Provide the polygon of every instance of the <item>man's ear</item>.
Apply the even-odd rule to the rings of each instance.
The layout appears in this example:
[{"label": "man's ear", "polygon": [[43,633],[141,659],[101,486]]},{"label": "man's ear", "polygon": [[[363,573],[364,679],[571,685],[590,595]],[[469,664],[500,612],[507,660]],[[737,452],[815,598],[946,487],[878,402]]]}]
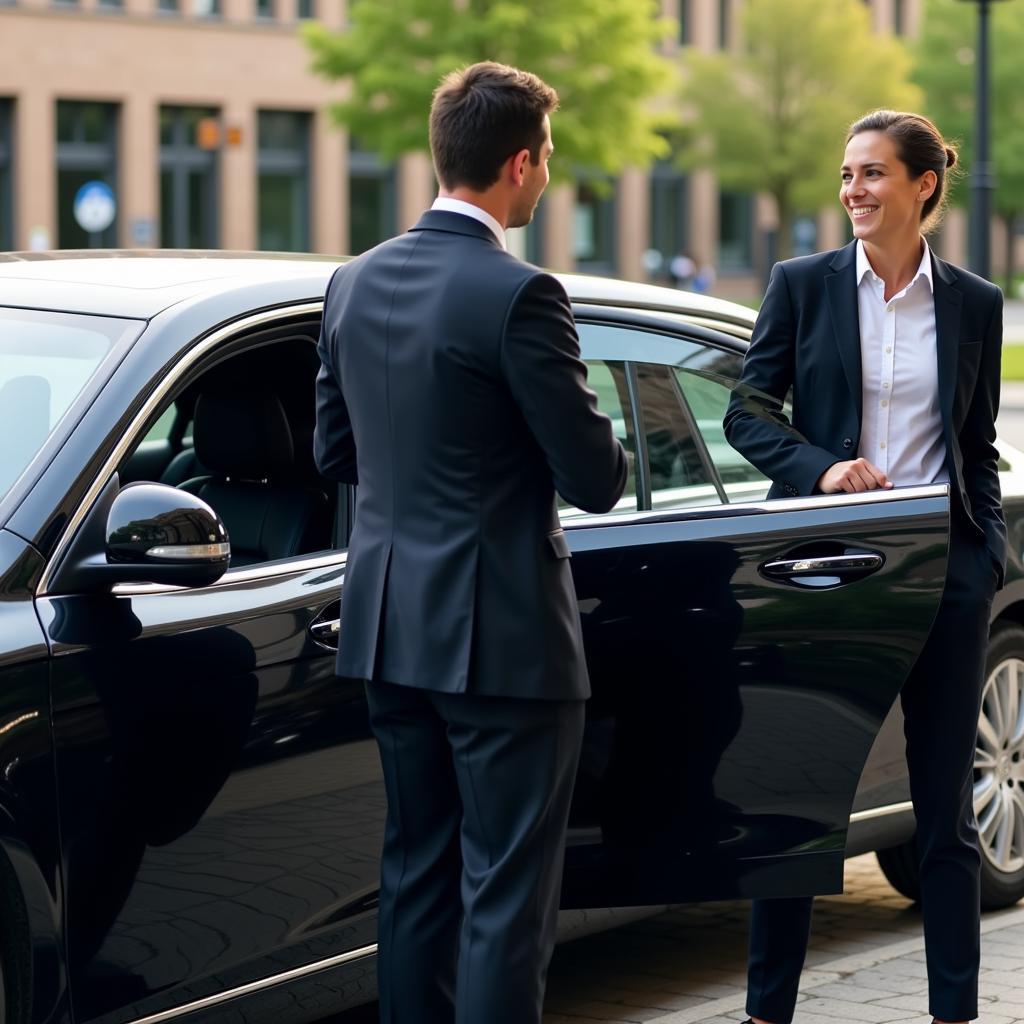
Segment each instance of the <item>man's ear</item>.
[{"label": "man's ear", "polygon": [[526,165],[530,159],[530,150],[525,148],[515,153],[511,158],[511,171],[514,184],[518,186],[523,184],[526,172]]}]

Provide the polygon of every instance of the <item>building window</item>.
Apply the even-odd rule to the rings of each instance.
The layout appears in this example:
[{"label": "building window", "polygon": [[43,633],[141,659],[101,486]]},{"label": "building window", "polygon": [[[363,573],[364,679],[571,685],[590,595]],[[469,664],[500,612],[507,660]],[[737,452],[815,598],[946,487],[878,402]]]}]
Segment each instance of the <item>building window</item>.
[{"label": "building window", "polygon": [[719,224],[718,269],[725,271],[742,271],[751,270],[753,263],[753,198],[750,194],[722,191],[719,198]]},{"label": "building window", "polygon": [[260,249],[276,251],[306,251],[310,248],[309,211],[310,175],[309,142],[311,120],[309,114],[282,111],[259,111],[258,116],[258,236]]},{"label": "building window", "polygon": [[181,12],[179,0],[157,0],[157,12],[164,15],[179,15]]},{"label": "building window", "polygon": [[676,281],[671,264],[676,256],[692,256],[686,249],[688,211],[687,206],[688,178],[671,161],[658,161],[652,169],[650,183],[650,214],[651,232],[648,268],[652,275],[660,279]]},{"label": "building window", "polygon": [[354,138],[350,143],[349,162],[349,199],[350,251],[354,255],[364,252],[395,234],[397,221],[396,176],[394,166],[384,164],[375,153],[364,150]]},{"label": "building window", "polygon": [[169,248],[216,248],[218,244],[218,156],[220,141],[219,111],[211,108],[177,107],[164,106],[160,110],[160,245]]},{"label": "building window", "polygon": [[275,5],[275,0],[255,0],[255,14],[257,19],[264,20],[273,20],[276,18]]},{"label": "building window", "polygon": [[729,46],[731,34],[731,14],[732,0],[718,0],[718,35],[719,47],[726,50]]},{"label": "building window", "polygon": [[195,17],[200,18],[219,18],[221,14],[221,7],[220,0],[194,0],[193,11]]},{"label": "building window", "polygon": [[310,20],[316,17],[314,0],[297,0],[297,6],[296,8],[297,18],[301,20]]},{"label": "building window", "polygon": [[13,248],[13,218],[12,149],[12,112],[13,102],[8,99],[0,99],[0,250],[8,250]]},{"label": "building window", "polygon": [[818,227],[816,217],[808,215],[796,217],[792,225],[791,248],[792,256],[802,256],[814,254],[818,249]]},{"label": "building window", "polygon": [[[117,108],[114,104],[70,101],[57,101],[57,186],[58,248],[114,247],[117,243],[116,197],[117,193]],[[103,193],[108,189],[114,200],[114,218],[101,227],[91,229],[80,222],[83,212],[80,205],[76,214],[76,200],[82,200],[84,187],[93,183],[101,183],[96,191]],[[102,224],[105,217],[93,223]]]},{"label": "building window", "polygon": [[573,218],[573,254],[578,270],[605,273],[614,272],[616,264],[616,234],[615,227],[617,206],[615,183],[610,178],[599,186],[592,180],[578,183]]},{"label": "building window", "polygon": [[113,12],[119,12],[123,10],[123,0],[97,0],[98,9]]}]

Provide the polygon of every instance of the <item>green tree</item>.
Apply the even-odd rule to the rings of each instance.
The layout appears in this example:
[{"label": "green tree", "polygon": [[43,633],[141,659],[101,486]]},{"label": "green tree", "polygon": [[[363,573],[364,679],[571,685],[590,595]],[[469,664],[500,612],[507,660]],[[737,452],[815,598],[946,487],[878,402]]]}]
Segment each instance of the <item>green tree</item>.
[{"label": "green tree", "polygon": [[741,52],[708,54],[689,49],[684,52],[683,102],[693,115],[692,142],[681,158],[689,166],[712,166],[723,188],[772,194],[778,209],[780,259],[790,255],[793,220],[799,212],[812,212],[837,198],[845,130],[859,116],[875,107],[913,107],[921,97],[909,80],[911,59],[899,40],[872,32],[868,8],[859,0],[748,0],[741,22],[744,45]]},{"label": "green tree", "polygon": [[554,128],[556,152],[551,175],[565,181],[577,166],[613,172],[627,165],[644,165],[667,150],[661,129],[673,120],[671,112],[659,111],[651,99],[672,91],[674,63],[657,53],[657,43],[672,26],[658,17],[656,0],[350,0],[350,26],[340,34],[313,23],[304,29],[316,73],[345,82],[348,95],[331,109],[335,119],[388,160],[408,151],[428,149],[427,116],[432,94],[442,76],[453,69],[481,60],[494,60],[532,70],[559,91],[561,106]]},{"label": "green tree", "polygon": [[[1024,82],[1019,65],[1024,49],[1024,2],[1014,0],[991,6],[990,38],[991,156],[997,183],[992,205],[1006,227],[1006,290],[1011,295],[1015,268],[1013,240],[1024,213]],[[947,137],[960,141],[961,166],[968,172],[973,163],[975,52],[977,25],[977,6],[956,0],[926,0],[923,29],[916,51],[914,78],[925,91],[925,109]],[[965,180],[951,192],[954,204],[966,206],[969,201],[969,189]]]}]

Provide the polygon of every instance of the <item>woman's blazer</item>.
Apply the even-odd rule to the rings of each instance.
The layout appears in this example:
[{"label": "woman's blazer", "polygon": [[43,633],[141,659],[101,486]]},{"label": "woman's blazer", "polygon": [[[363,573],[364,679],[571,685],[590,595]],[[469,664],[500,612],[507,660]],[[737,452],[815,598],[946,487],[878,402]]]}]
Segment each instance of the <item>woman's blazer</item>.
[{"label": "woman's blazer", "polygon": [[[834,463],[857,457],[862,413],[861,353],[856,273],[856,241],[843,248],[775,264],[740,377],[723,422],[728,441],[773,482],[770,498],[813,494],[820,476]],[[953,499],[984,538],[1001,582],[1005,564],[1006,530],[1001,506],[994,424],[999,400],[1003,300],[1001,290],[990,282],[938,259],[932,254],[940,408]],[[792,387],[793,423],[783,413],[783,402]]]}]

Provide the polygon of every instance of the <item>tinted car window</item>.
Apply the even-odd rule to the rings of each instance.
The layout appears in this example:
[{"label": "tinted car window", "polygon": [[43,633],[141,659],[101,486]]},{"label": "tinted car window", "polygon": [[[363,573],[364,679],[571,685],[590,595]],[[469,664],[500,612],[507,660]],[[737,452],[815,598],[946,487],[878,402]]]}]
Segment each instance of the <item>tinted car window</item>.
[{"label": "tinted car window", "polygon": [[[611,419],[614,434],[628,452],[635,455],[636,448],[625,367],[623,362],[599,359],[587,359],[588,385],[597,395],[599,409]],[[635,511],[637,507],[636,484],[634,463],[631,459],[629,475],[623,494],[613,511]],[[559,506],[563,518],[583,517],[586,513],[559,499]]]},{"label": "tinted car window", "polygon": [[[766,498],[770,482],[727,442],[723,427],[723,420],[730,397],[732,377],[720,372],[727,367],[720,365],[710,370],[705,366],[689,368],[685,365],[674,369],[676,379],[691,409],[696,423],[730,501],[757,501]],[[725,356],[712,350],[704,351],[715,356]],[[712,360],[711,367],[717,362],[724,364],[725,360]],[[703,354],[698,362],[709,362]],[[736,370],[740,366],[736,359]]]},{"label": "tinted car window", "polygon": [[682,395],[670,367],[651,363],[638,363],[636,367],[638,397],[641,407],[651,491],[651,504],[653,509],[719,503],[720,497],[698,447]]}]

